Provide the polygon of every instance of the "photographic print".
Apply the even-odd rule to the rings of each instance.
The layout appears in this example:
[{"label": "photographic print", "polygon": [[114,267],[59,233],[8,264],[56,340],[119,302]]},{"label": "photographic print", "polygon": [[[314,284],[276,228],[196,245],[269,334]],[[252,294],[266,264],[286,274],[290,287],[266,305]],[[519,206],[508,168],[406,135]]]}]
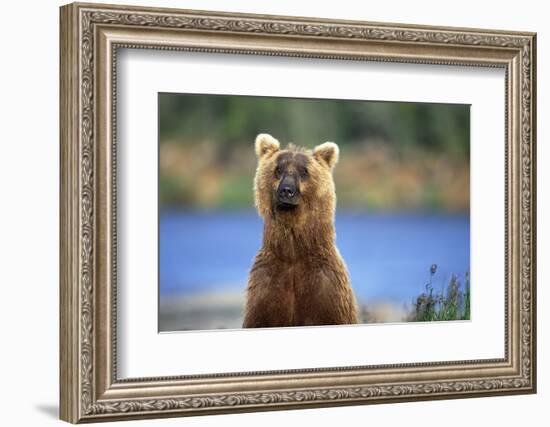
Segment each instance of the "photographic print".
[{"label": "photographic print", "polygon": [[470,105],[442,104],[175,93],[159,93],[159,332],[248,328],[348,325],[371,323],[470,320]]}]

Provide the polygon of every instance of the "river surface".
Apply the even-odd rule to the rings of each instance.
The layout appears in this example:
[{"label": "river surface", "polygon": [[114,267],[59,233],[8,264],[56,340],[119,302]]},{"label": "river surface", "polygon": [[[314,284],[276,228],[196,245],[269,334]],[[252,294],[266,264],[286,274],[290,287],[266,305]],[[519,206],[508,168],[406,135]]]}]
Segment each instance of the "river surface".
[{"label": "river surface", "polygon": [[[468,215],[412,214],[373,214],[339,211],[336,218],[337,245],[348,267],[354,291],[359,301],[388,301],[398,304],[410,304],[416,296],[423,292],[430,277],[429,269],[432,264],[437,264],[437,272],[433,279],[434,288],[440,289],[447,284],[452,274],[457,274],[462,281],[470,266],[470,225]],[[248,273],[262,239],[262,222],[254,211],[205,213],[164,210],[160,215],[159,261],[160,293],[161,304],[175,298],[200,294],[244,292]]]}]

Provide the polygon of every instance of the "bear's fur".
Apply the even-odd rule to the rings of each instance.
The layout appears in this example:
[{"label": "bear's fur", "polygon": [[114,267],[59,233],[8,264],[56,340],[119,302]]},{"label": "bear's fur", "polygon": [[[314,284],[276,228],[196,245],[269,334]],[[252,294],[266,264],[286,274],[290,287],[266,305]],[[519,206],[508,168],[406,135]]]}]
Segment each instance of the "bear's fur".
[{"label": "bear's fur", "polygon": [[358,322],[356,302],[345,265],[335,245],[334,215],[336,199],[332,171],[338,160],[339,150],[336,144],[327,142],[316,147],[313,151],[299,148],[291,144],[283,150],[277,140],[266,134],[261,134],[256,137],[255,146],[258,163],[254,184],[255,200],[256,207],[264,222],[263,244],[256,257],[248,279],[247,296],[243,327],[269,327],[354,324]]}]

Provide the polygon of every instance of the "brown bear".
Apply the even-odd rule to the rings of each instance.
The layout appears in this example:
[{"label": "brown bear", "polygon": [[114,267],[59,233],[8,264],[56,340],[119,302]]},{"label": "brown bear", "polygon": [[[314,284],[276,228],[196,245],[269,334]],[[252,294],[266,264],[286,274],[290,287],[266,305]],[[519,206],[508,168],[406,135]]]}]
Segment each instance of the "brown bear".
[{"label": "brown bear", "polygon": [[327,142],[315,147],[313,151],[297,147],[291,144],[283,151],[278,141],[268,134],[261,134],[256,137],[255,146],[258,163],[254,184],[255,205],[264,222],[263,243],[256,257],[249,275],[243,328],[353,324],[358,322],[357,307],[346,267],[335,244],[335,233],[334,220],[336,197],[332,171],[338,160],[339,150],[336,144]]}]

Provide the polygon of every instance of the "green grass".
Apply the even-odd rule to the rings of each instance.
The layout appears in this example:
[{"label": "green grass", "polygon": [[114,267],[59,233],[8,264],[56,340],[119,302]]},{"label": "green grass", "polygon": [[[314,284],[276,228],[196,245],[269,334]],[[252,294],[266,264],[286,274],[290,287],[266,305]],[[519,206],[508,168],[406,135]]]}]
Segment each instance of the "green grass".
[{"label": "green grass", "polygon": [[433,264],[430,269],[430,277],[425,291],[419,295],[413,303],[413,308],[409,316],[409,321],[416,321],[420,322],[427,321],[466,320],[470,320],[470,281],[468,271],[464,276],[464,281],[462,282],[457,274],[453,274],[448,284],[439,292],[434,289],[433,283],[433,279],[437,271],[437,265]]}]

